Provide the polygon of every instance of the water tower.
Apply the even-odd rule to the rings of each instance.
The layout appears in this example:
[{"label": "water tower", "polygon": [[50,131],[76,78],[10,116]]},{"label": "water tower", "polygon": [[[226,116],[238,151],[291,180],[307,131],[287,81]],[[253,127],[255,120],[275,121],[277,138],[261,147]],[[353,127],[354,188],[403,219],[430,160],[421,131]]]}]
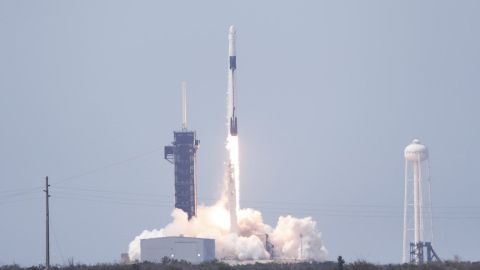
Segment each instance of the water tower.
[{"label": "water tower", "polygon": [[404,217],[403,232],[403,262],[407,263],[407,254],[409,254],[410,263],[422,264],[424,261],[424,251],[426,250],[427,262],[432,262],[433,259],[440,261],[432,246],[433,238],[433,226],[431,204],[431,185],[429,167],[429,155],[427,147],[415,139],[404,149],[405,165]]}]

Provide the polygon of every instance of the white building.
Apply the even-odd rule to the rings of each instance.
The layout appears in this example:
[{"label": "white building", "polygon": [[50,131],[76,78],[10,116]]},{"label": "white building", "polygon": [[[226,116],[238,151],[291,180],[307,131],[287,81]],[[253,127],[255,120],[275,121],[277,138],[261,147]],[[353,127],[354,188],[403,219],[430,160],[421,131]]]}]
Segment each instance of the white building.
[{"label": "white building", "polygon": [[163,257],[167,257],[171,259],[180,260],[184,260],[193,263],[199,263],[207,261],[211,261],[215,259],[215,240],[202,238],[185,237],[179,236],[181,237],[165,237],[145,239],[141,239],[141,248],[140,252],[141,256],[141,261],[155,262],[160,263]]}]

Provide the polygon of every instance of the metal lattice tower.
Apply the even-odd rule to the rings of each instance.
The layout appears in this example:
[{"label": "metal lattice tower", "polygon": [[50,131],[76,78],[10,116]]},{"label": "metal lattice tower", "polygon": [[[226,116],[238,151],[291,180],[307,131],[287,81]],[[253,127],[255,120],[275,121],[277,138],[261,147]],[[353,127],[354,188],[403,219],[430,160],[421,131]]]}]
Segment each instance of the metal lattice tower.
[{"label": "metal lattice tower", "polygon": [[196,132],[187,130],[186,97],[186,83],[182,82],[182,131],[174,131],[174,140],[171,145],[165,146],[164,151],[164,158],[168,161],[174,164],[175,184],[175,207],[182,210],[187,213],[189,219],[196,215],[197,202],[196,165],[196,156],[199,146],[199,140],[196,139]]}]

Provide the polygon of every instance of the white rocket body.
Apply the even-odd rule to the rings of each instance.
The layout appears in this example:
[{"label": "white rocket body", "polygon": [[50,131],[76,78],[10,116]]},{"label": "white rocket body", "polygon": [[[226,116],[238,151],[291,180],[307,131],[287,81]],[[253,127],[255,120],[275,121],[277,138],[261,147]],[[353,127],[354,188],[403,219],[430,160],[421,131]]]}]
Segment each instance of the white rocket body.
[{"label": "white rocket body", "polygon": [[229,41],[229,58],[228,81],[229,105],[229,134],[232,136],[237,136],[238,133],[237,120],[235,113],[236,106],[235,105],[235,81],[236,59],[236,45],[235,47],[236,39],[236,32],[234,26],[230,26],[229,31],[228,37]]}]

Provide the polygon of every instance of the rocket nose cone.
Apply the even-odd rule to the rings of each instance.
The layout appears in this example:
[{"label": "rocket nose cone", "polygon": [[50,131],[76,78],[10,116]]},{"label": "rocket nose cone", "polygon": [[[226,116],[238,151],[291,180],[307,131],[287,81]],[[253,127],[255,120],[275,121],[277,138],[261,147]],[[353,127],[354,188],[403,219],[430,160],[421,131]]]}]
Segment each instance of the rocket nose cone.
[{"label": "rocket nose cone", "polygon": [[235,28],[232,24],[229,28],[229,33],[231,34],[235,34],[236,30],[235,32]]}]

